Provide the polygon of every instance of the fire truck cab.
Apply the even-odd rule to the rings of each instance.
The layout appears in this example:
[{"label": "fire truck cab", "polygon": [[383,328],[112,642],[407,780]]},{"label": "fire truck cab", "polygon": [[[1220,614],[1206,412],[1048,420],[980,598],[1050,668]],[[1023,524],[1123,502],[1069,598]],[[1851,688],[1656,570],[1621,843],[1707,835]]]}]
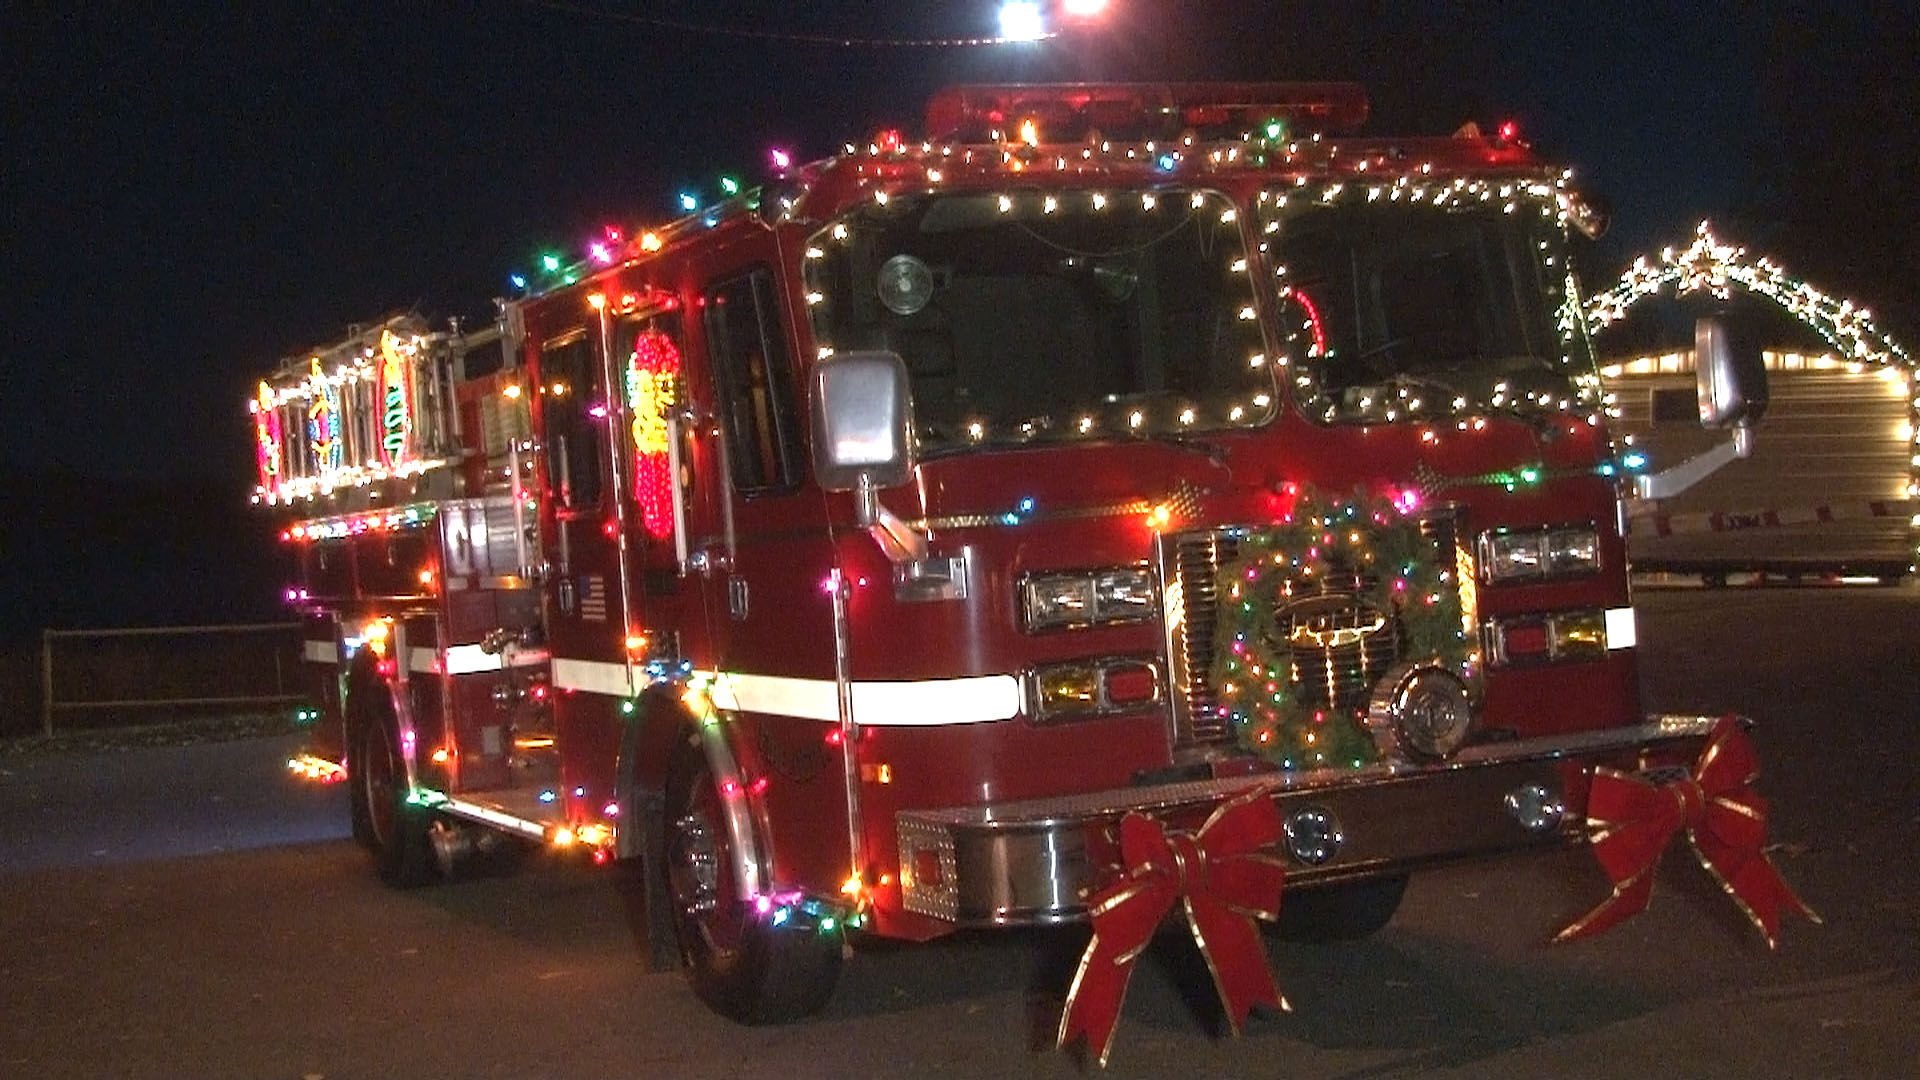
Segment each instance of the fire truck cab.
[{"label": "fire truck cab", "polygon": [[[1368,107],[1357,87],[1317,84],[966,86],[937,96],[918,139],[889,132],[656,229],[606,237],[585,260],[555,264],[481,336],[394,323],[285,363],[254,401],[264,501],[286,507],[322,720],[299,769],[351,782],[355,832],[394,884],[419,884],[509,842],[560,843],[643,867],[655,959],[683,963],[703,1000],[746,1022],[804,1016],[828,998],[850,933],[921,941],[961,928],[1074,922],[1117,857],[1116,822],[1130,810],[1191,826],[1224,800],[1258,787],[1282,812],[1289,910],[1332,937],[1367,934],[1390,919],[1408,873],[1424,865],[1580,839],[1590,769],[1688,760],[1710,722],[1641,713],[1622,525],[1623,481],[1567,248],[1586,211],[1565,173],[1511,138],[1357,136]],[[1745,417],[1739,366],[1708,358],[1701,391],[1718,424]]]}]

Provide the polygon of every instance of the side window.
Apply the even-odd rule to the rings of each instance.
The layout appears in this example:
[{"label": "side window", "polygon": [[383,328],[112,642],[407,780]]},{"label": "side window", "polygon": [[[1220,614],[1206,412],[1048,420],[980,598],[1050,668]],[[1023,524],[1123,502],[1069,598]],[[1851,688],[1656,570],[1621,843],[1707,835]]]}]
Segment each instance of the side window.
[{"label": "side window", "polygon": [[604,432],[606,410],[591,338],[582,330],[548,341],[542,346],[539,361],[548,492],[567,511],[594,507],[600,500],[606,458]]},{"label": "side window", "polygon": [[793,396],[791,370],[771,273],[763,267],[715,284],[706,294],[705,329],[717,386],[734,487],[744,495],[792,491],[799,485],[799,436]]}]

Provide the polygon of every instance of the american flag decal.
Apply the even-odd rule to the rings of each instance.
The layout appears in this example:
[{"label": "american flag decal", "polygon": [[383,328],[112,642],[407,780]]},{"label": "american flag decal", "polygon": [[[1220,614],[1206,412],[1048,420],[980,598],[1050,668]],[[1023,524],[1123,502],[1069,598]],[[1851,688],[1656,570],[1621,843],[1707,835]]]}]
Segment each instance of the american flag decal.
[{"label": "american flag decal", "polygon": [[582,579],[582,593],[579,608],[580,618],[584,621],[602,622],[607,622],[607,597],[604,577],[600,575],[585,575]]}]

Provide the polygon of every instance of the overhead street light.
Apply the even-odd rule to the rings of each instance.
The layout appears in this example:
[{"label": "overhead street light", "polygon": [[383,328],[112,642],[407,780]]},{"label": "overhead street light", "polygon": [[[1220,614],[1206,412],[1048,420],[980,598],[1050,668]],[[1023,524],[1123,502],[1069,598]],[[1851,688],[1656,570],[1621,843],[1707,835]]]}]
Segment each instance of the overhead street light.
[{"label": "overhead street light", "polygon": [[1044,38],[1047,32],[1040,4],[1034,0],[1008,0],[1001,6],[999,19],[1001,39],[1009,41],[1035,41]]}]

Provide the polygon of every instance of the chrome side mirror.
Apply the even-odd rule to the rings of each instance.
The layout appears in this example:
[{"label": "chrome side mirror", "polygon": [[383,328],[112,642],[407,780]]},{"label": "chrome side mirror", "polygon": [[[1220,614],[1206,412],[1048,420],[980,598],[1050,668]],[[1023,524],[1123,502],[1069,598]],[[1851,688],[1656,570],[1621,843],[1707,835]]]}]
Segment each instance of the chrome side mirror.
[{"label": "chrome side mirror", "polygon": [[926,535],[888,511],[879,498],[879,490],[906,484],[912,476],[910,388],[903,359],[891,352],[857,352],[831,356],[816,363],[811,388],[814,468],[819,484],[827,491],[854,491],[856,519],[895,564],[913,563],[927,558]]},{"label": "chrome side mirror", "polygon": [[911,405],[906,368],[900,357],[890,352],[855,352],[830,356],[815,364],[811,390],[814,467],[819,484],[827,491],[876,490],[905,484],[911,476]]},{"label": "chrome side mirror", "polygon": [[1759,352],[1736,348],[1726,325],[1716,318],[1700,318],[1695,326],[1695,361],[1700,422],[1706,428],[1750,428],[1759,422],[1768,404],[1767,378]]}]

